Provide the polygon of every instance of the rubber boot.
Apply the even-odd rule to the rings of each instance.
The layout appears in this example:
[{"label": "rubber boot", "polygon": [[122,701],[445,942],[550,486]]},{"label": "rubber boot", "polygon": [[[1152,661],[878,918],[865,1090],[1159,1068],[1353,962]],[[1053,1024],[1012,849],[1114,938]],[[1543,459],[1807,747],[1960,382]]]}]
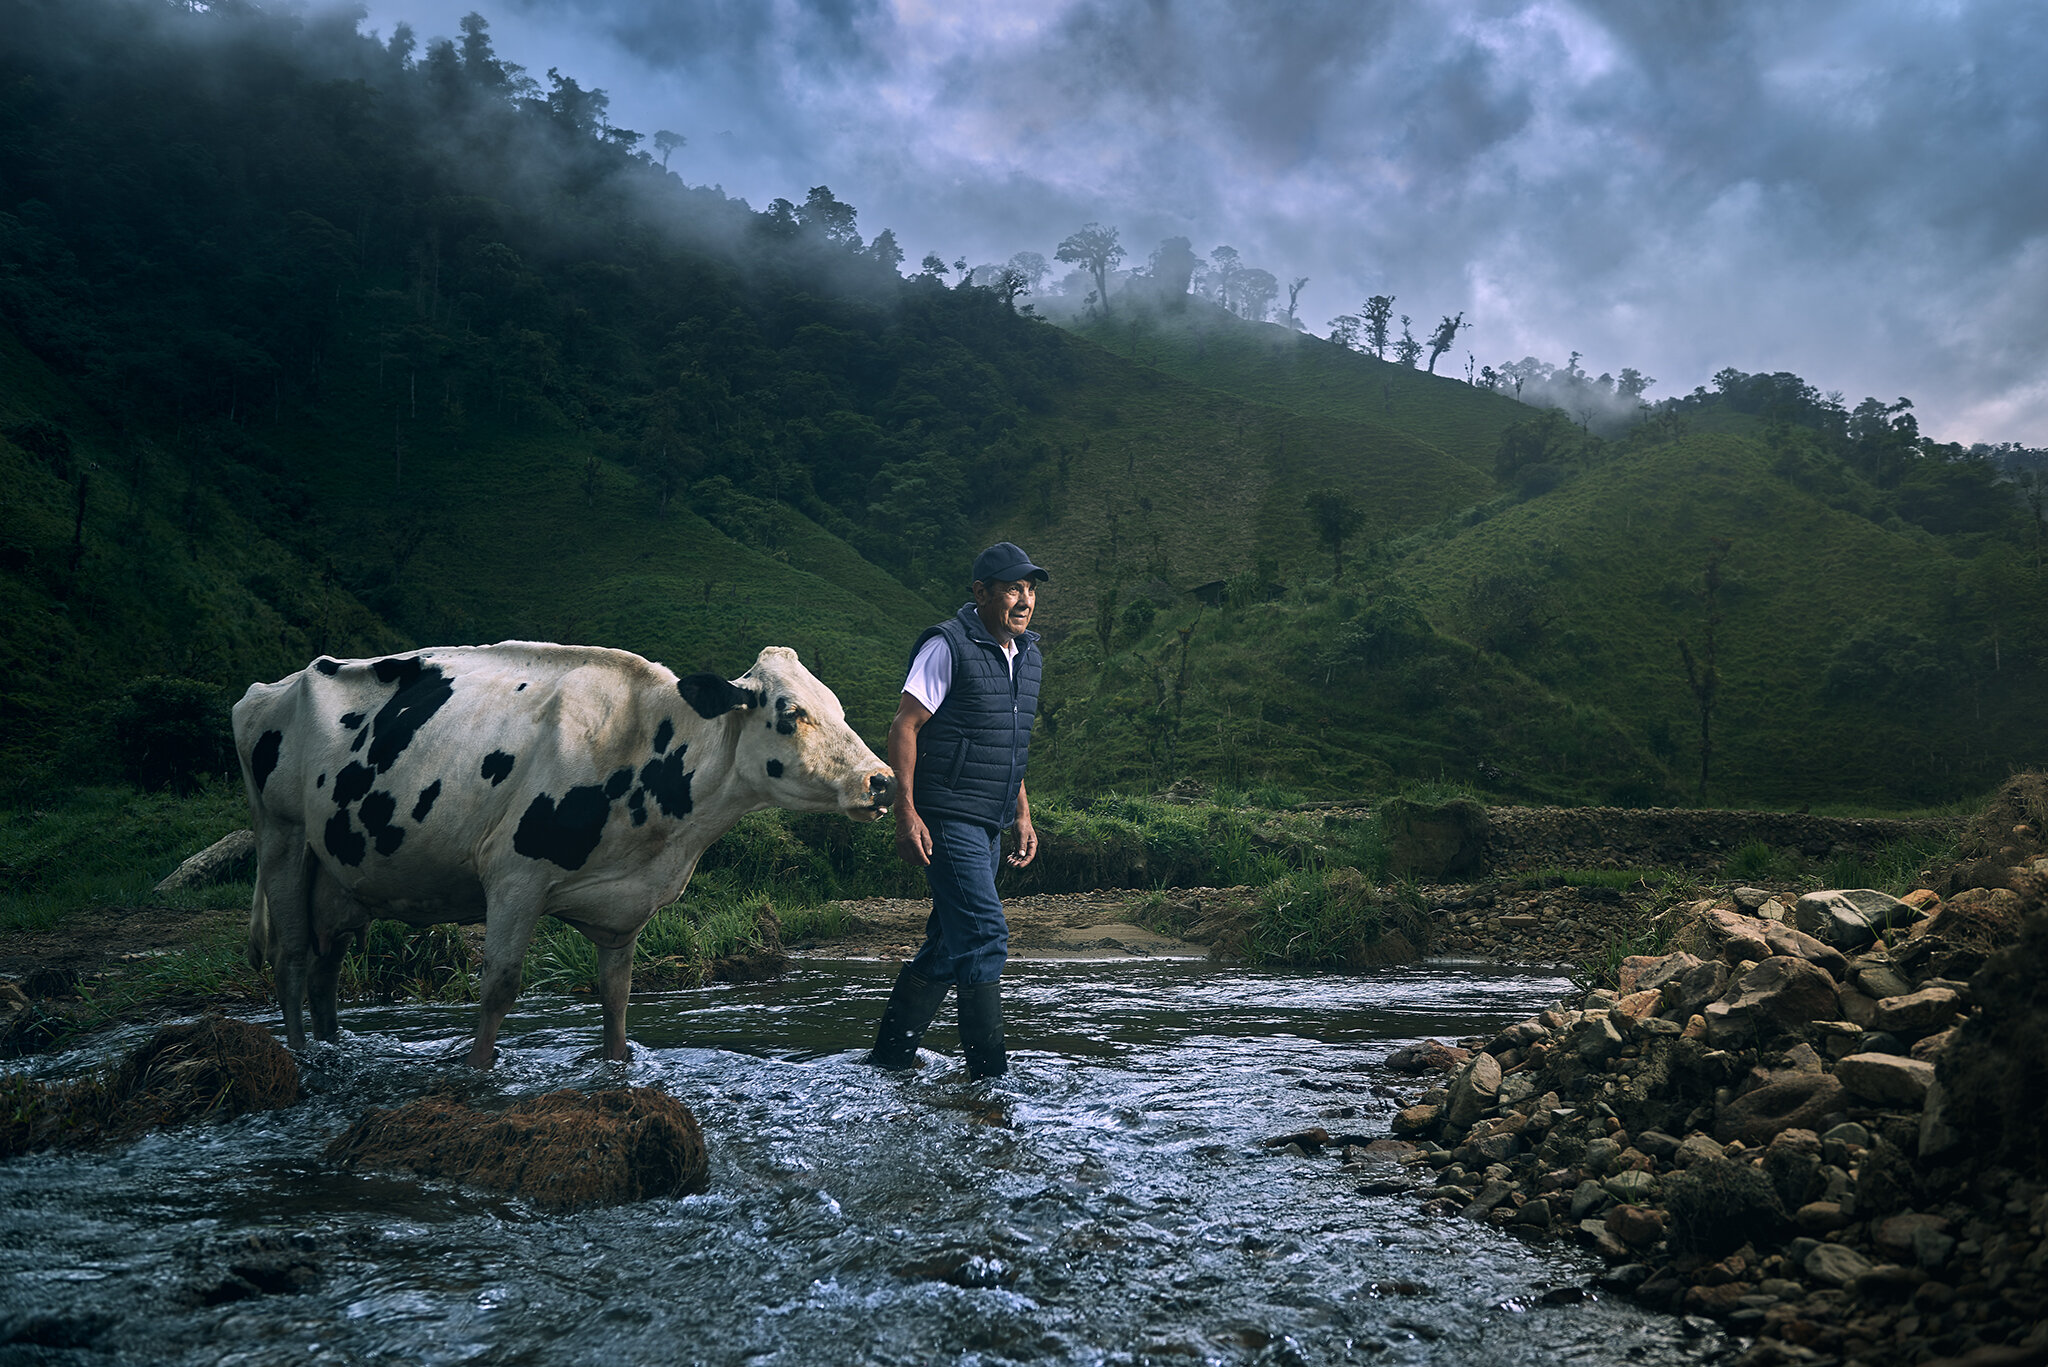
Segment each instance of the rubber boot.
[{"label": "rubber boot", "polygon": [[977,1079],[1004,1075],[1007,1066],[1000,981],[958,988],[959,1029],[963,1052],[971,1078]]},{"label": "rubber boot", "polygon": [[865,1062],[887,1069],[902,1069],[915,1066],[919,1047],[926,1030],[942,1005],[952,984],[930,981],[915,972],[906,964],[900,971],[879,1025],[876,1043]]}]

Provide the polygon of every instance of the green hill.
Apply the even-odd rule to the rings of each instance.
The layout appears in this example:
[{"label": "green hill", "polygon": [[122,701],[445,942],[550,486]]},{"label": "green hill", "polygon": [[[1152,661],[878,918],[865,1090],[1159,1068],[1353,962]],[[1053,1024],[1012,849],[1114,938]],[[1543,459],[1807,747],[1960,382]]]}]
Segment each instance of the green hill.
[{"label": "green hill", "polygon": [[[764,643],[795,645],[878,743],[912,638],[963,596],[962,567],[990,539],[1017,539],[1056,572],[1042,605],[1049,673],[1038,779],[1048,789],[1159,788],[1183,778],[1303,795],[1351,795],[1406,781],[1454,781],[1506,796],[1634,802],[1675,801],[1696,781],[1698,715],[1677,646],[1705,651],[1707,556],[1725,539],[1709,800],[1922,802],[1981,789],[2042,752],[2038,722],[2048,651],[2040,524],[1986,468],[1920,439],[1896,408],[1830,409],[1792,376],[1737,377],[1610,444],[1492,393],[1187,301],[1057,329],[985,289],[899,273],[902,252],[823,186],[760,210],[669,174],[606,118],[602,95],[552,71],[546,91],[492,55],[486,32],[417,55],[285,7],[0,0],[0,479],[0,757],[29,792],[98,780],[138,679],[169,675],[233,695],[316,655],[526,636],[621,645],[686,669],[741,670]],[[1341,582],[1308,511],[1311,494],[1357,509]]]}]

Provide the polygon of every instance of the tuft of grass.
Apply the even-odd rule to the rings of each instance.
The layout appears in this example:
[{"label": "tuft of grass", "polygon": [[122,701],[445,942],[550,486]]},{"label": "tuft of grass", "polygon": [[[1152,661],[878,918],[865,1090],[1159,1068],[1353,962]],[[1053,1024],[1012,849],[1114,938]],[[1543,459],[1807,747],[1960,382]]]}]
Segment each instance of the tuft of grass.
[{"label": "tuft of grass", "polygon": [[1413,894],[1404,888],[1382,890],[1357,868],[1302,870],[1282,875],[1261,889],[1257,906],[1236,942],[1218,947],[1248,963],[1357,968],[1416,959],[1427,946],[1428,925]]},{"label": "tuft of grass", "polygon": [[396,921],[372,921],[363,943],[344,957],[339,989],[344,998],[431,1002],[466,1002],[476,1000],[475,963],[459,926],[441,925],[415,930]]},{"label": "tuft of grass", "polygon": [[1576,970],[1568,976],[1578,991],[1600,988],[1618,989],[1620,980],[1619,971],[1624,959],[1638,955],[1659,956],[1670,952],[1673,929],[1672,918],[1656,918],[1646,910],[1638,924],[1629,930],[1610,936],[1602,946],[1580,962]]},{"label": "tuft of grass", "polygon": [[1821,868],[1817,876],[1809,880],[1812,889],[1871,888],[1899,896],[1917,887],[1919,871],[1957,860],[1963,835],[1958,834],[1912,836],[1886,844],[1868,858],[1852,853],[1832,857]]},{"label": "tuft of grass", "polygon": [[813,941],[839,939],[855,929],[857,919],[839,902],[833,901],[807,906],[784,908],[778,913],[785,943],[798,945]]},{"label": "tuft of grass", "polygon": [[1764,841],[1756,840],[1747,843],[1736,850],[1729,858],[1724,867],[1726,874],[1731,878],[1780,879],[1796,877],[1804,870],[1803,862],[1791,852],[1778,850]]}]

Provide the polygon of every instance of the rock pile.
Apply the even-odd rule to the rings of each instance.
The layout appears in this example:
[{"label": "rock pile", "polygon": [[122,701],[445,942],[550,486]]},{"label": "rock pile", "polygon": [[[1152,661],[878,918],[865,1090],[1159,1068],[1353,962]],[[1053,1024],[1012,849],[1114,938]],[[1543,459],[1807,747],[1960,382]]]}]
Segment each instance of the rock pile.
[{"label": "rock pile", "polygon": [[2048,910],[2048,857],[2007,847],[2022,857],[1944,898],[1925,888],[1903,899],[1853,889],[1782,898],[1754,888],[1670,910],[1673,952],[1624,960],[1616,987],[1588,992],[1487,1038],[1402,1051],[1389,1065],[1440,1079],[1394,1119],[1409,1148],[1396,1156],[1423,1183],[1429,1211],[1590,1244],[1613,1264],[1605,1282],[1662,1308],[1714,1316],[1755,1342],[1745,1361],[1923,1361],[1996,1348],[1999,1361],[2048,1362]]},{"label": "rock pile", "polygon": [[584,1093],[566,1089],[523,1100],[500,1112],[479,1111],[448,1095],[434,1095],[395,1109],[369,1111],[330,1144],[326,1156],[346,1167],[405,1170],[425,1176],[447,1178],[522,1197],[548,1210],[565,1210],[701,1192],[708,1187],[708,1159],[699,1126],[688,1108],[658,1089],[640,1087]]}]

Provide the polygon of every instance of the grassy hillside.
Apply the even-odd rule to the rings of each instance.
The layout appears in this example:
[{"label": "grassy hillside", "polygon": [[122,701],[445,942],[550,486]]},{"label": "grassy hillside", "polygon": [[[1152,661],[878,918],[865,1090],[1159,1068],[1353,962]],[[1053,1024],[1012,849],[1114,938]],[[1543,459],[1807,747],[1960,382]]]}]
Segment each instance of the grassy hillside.
[{"label": "grassy hillside", "polygon": [[[915,632],[960,601],[973,550],[1007,536],[1055,571],[1040,612],[1050,651],[1040,786],[1160,788],[1180,779],[1330,796],[1443,778],[1509,797],[1672,801],[1695,782],[1697,711],[1677,644],[1705,651],[1707,556],[1724,541],[1710,801],[1929,801],[1983,789],[2040,752],[2048,619],[2039,524],[1984,467],[1922,440],[1899,406],[1830,407],[1793,376],[1739,377],[1612,444],[1459,380],[1382,362],[1193,300],[1055,329],[985,289],[900,273],[902,251],[823,187],[759,210],[667,173],[570,80],[522,87],[484,39],[418,56],[260,4],[190,9],[161,0],[1,1],[0,122],[0,479],[0,753],[13,784],[46,791],[108,776],[145,675],[186,680],[163,697],[227,697],[316,655],[523,636],[622,645],[681,668],[739,672],[765,643],[795,645],[877,742]],[[1306,501],[1325,492],[1362,513],[1339,580]]]},{"label": "grassy hillside", "polygon": [[1451,357],[1444,358],[1446,373],[1438,375],[1355,352],[1277,324],[1249,322],[1205,300],[1190,297],[1173,310],[1135,299],[1116,317],[1083,321],[1074,329],[1105,348],[1199,385],[1293,413],[1330,418],[1399,435],[1490,473],[1502,431],[1529,410],[1504,394],[1478,390],[1448,373]]}]

